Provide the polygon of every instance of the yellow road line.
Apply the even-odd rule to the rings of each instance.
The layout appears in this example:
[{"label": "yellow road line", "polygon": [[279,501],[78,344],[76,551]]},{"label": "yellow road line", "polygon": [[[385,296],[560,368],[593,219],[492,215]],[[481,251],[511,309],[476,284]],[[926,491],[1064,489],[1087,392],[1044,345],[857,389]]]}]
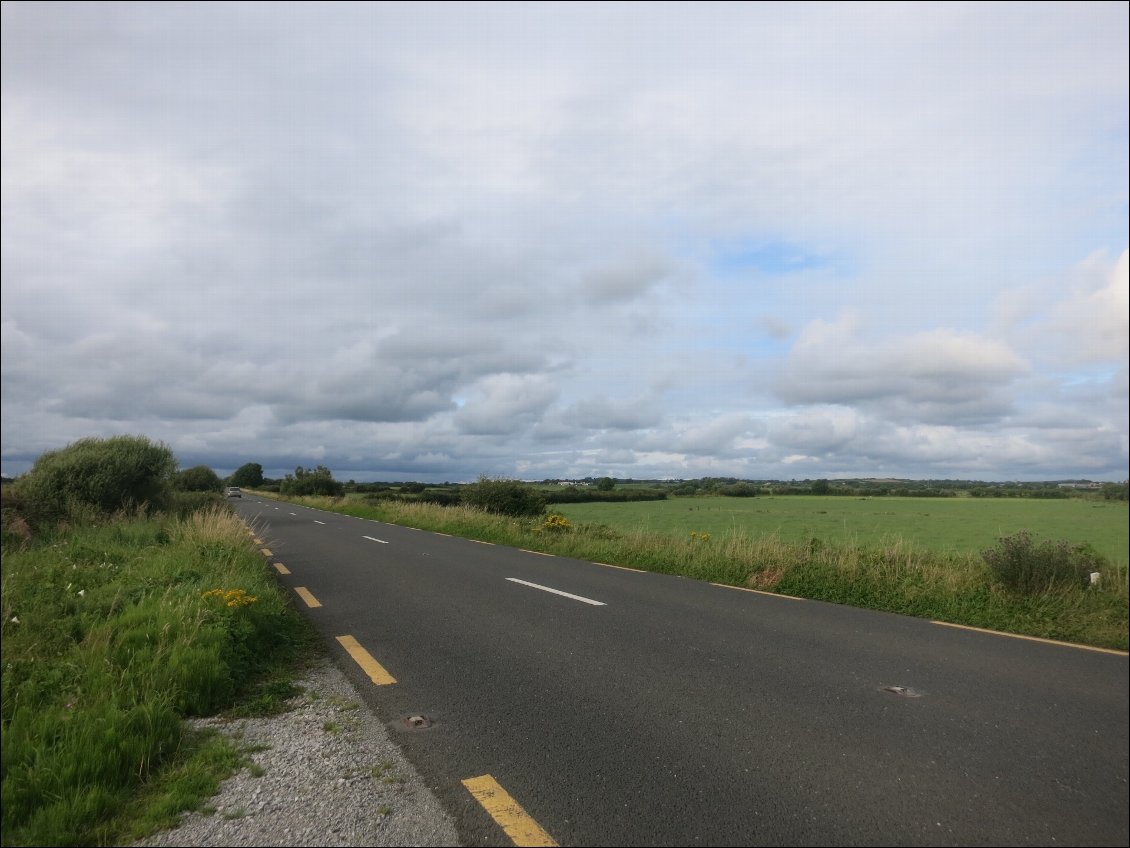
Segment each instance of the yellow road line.
[{"label": "yellow road line", "polygon": [[317,608],[323,605],[304,587],[296,587],[295,591],[305,602],[309,608]]},{"label": "yellow road line", "polygon": [[1125,656],[1130,656],[1127,652],[1115,649],[1110,649],[1019,634],[1015,634],[982,628],[939,621],[931,621],[932,624],[1011,638],[1033,641],[1096,652]]},{"label": "yellow road line", "polygon": [[283,564],[275,562],[274,567],[281,575],[287,575],[291,574],[290,570],[286,568]]},{"label": "yellow road line", "polygon": [[466,779],[461,782],[492,818],[500,825],[516,846],[556,846],[557,844],[495,780],[491,775],[484,775],[479,777]]},{"label": "yellow road line", "polygon": [[616,569],[625,570],[640,573],[648,573],[645,571],[647,570],[617,565],[595,561],[592,563],[604,567],[608,567]]},{"label": "yellow road line", "polygon": [[273,556],[272,551],[268,548],[264,547],[260,549],[262,554],[267,557]]},{"label": "yellow road line", "polygon": [[254,544],[259,545],[263,545],[264,543],[262,539],[258,537],[254,537],[253,540]]},{"label": "yellow road line", "polygon": [[771,592],[744,587],[730,585],[717,583],[710,583],[715,586],[723,588],[733,589],[741,591],[765,595],[773,597],[790,599],[802,601],[808,599],[781,593]]},{"label": "yellow road line", "polygon": [[335,637],[337,640],[368,676],[375,685],[386,685],[396,683],[396,681],[378,661],[374,658],[359,644],[355,638],[349,635]]}]

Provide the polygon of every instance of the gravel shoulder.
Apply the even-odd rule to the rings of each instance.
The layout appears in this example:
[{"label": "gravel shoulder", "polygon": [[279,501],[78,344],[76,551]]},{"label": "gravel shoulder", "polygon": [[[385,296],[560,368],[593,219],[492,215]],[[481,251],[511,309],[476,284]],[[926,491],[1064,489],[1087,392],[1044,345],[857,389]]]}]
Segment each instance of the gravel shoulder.
[{"label": "gravel shoulder", "polygon": [[192,721],[197,728],[213,728],[230,737],[241,750],[247,750],[249,763],[227,780],[209,803],[209,813],[186,813],[179,826],[138,842],[134,846],[459,846],[454,824],[423,781],[392,741],[387,729],[364,703],[342,672],[326,657],[296,682],[305,692],[291,701],[295,709],[273,717],[229,720],[213,717]]}]

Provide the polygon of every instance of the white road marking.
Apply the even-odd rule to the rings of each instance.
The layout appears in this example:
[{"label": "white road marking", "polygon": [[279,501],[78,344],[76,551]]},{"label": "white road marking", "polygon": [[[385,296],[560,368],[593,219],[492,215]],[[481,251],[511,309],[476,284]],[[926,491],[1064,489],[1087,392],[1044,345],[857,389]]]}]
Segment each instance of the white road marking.
[{"label": "white road marking", "polygon": [[363,538],[369,540],[383,544],[388,544],[388,542],[374,537],[368,536],[363,536]]},{"label": "white road marking", "polygon": [[325,522],[323,522],[319,520],[314,520],[314,523],[325,525]]},{"label": "white road marking", "polygon": [[506,580],[544,591],[552,593],[595,606],[602,606],[606,605],[605,603],[573,594],[560,590],[526,581],[516,578],[505,578]]}]

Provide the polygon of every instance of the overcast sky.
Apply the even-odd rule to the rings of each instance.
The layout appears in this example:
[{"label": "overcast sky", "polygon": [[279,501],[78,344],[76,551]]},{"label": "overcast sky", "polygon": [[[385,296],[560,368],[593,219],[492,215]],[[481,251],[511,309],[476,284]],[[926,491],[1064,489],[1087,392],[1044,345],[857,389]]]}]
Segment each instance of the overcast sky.
[{"label": "overcast sky", "polygon": [[363,4],[4,3],[2,9],[2,463],[5,474],[24,473],[39,454],[83,437],[138,433],[171,445],[183,467],[206,463],[222,474],[256,461],[272,476],[320,463],[342,480],[468,480],[484,474],[534,479],[583,476],[785,479],[862,477],[1125,480],[1128,466],[1128,3]]}]

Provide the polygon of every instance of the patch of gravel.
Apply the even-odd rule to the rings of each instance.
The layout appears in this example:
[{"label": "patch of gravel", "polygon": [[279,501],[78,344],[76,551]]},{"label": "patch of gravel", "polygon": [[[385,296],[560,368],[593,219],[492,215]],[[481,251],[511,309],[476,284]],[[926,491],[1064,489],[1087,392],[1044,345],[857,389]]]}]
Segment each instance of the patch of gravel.
[{"label": "patch of gravel", "polygon": [[206,806],[215,812],[184,814],[180,826],[156,834],[135,846],[459,846],[453,822],[393,742],[387,729],[365,705],[343,673],[327,658],[296,682],[305,692],[291,701],[295,709],[275,717],[226,720],[214,717],[192,721],[196,728],[213,728],[231,738],[238,748],[245,751],[250,764],[222,783],[220,790]]}]

